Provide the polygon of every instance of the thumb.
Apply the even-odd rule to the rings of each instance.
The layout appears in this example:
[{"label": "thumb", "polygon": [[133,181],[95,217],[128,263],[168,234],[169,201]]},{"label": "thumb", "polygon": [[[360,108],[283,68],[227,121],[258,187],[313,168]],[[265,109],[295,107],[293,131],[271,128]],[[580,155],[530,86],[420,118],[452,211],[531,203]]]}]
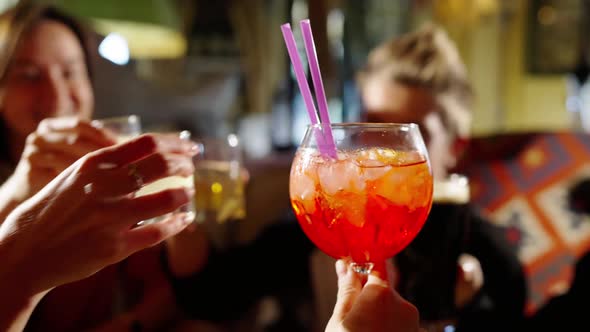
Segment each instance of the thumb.
[{"label": "thumb", "polygon": [[371,275],[376,276],[383,281],[389,284],[390,287],[393,287],[395,284],[395,270],[391,259],[386,260],[375,263]]},{"label": "thumb", "polygon": [[349,263],[341,259],[336,262],[336,270],[338,277],[338,287],[337,300],[331,320],[335,319],[339,322],[343,320],[352,307],[361,291],[362,287],[361,281],[358,275],[350,268]]}]

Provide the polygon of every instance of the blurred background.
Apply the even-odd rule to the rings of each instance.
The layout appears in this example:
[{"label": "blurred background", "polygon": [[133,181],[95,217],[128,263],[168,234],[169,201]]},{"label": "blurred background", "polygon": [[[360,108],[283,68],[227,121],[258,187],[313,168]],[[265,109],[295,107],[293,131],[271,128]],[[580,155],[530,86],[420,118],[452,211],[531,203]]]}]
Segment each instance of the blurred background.
[{"label": "blurred background", "polygon": [[[583,0],[437,0],[365,0],[273,0],[231,1],[174,0],[128,1],[56,0],[57,4],[93,26],[102,39],[95,61],[97,117],[131,113],[140,115],[146,128],[180,127],[205,135],[239,132],[250,157],[259,158],[276,149],[288,149],[298,144],[307,121],[305,111],[292,75],[279,27],[283,23],[309,17],[312,22],[333,122],[358,120],[360,105],[355,85],[355,72],[363,66],[368,51],[379,43],[432,21],[445,28],[458,46],[476,90],[473,133],[477,136],[503,132],[582,129],[585,124],[584,82],[587,75],[587,35],[583,32],[588,23],[588,9]],[[10,7],[16,0],[2,0],[0,9]]]},{"label": "blurred background", "polygon": [[[139,115],[145,131],[190,129],[194,137],[237,134],[241,141],[251,179],[248,185],[246,221],[238,225],[237,236],[242,242],[252,239],[258,231],[289,209],[288,185],[289,169],[294,149],[299,143],[309,120],[292,72],[279,26],[291,21],[297,39],[301,40],[298,21],[310,17],[333,122],[360,120],[362,109],[355,79],[356,73],[364,66],[368,52],[378,44],[432,22],[444,28],[457,45],[475,89],[473,136],[483,140],[474,142],[476,158],[496,156],[500,164],[489,161],[466,170],[472,181],[472,199],[489,217],[512,233],[531,280],[531,300],[534,306],[542,304],[548,296],[564,292],[572,270],[565,268],[590,246],[590,217],[561,210],[542,211],[542,207],[565,202],[567,188],[581,177],[589,177],[590,141],[584,133],[590,130],[590,87],[587,83],[590,57],[590,0],[208,0],[56,0],[51,2],[92,26],[99,41],[93,61],[96,119],[133,113]],[[561,136],[541,139],[530,141],[530,133],[568,133],[581,142]],[[577,162],[557,171],[551,162],[563,161],[568,154]],[[0,0],[0,12],[12,6],[17,0]],[[519,180],[535,172],[540,175],[521,186]],[[7,30],[6,22],[0,22],[0,35]]]}]

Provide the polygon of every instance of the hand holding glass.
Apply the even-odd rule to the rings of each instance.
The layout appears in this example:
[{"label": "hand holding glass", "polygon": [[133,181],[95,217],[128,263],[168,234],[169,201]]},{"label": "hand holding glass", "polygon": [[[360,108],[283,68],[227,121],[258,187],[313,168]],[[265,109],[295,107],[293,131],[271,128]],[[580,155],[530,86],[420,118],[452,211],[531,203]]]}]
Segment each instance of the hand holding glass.
[{"label": "hand holding glass", "polygon": [[[116,135],[118,143],[122,143],[130,140],[142,134],[141,122],[139,117],[135,115],[124,116],[102,119],[93,121],[93,125],[106,129]],[[141,187],[133,195],[140,197],[162,191],[167,189],[183,187],[193,188],[193,181],[192,177],[185,178],[177,176],[166,177],[145,185],[141,184]],[[194,206],[192,201],[186,205],[178,209],[173,213],[184,213],[186,219],[194,219]],[[140,222],[139,225],[148,224],[161,221],[168,217],[168,214]],[[175,132],[182,140],[190,140],[190,132],[186,131]],[[135,171],[141,178],[141,168]]]},{"label": "hand holding glass", "polygon": [[[144,186],[135,193],[139,197],[152,194],[169,189],[184,187],[194,189],[193,184],[193,176],[188,177],[176,176],[170,176],[155,181]],[[189,203],[177,209],[173,214],[182,213],[187,220],[194,220],[194,215],[195,211],[192,199]],[[147,224],[157,222],[164,220],[170,216],[170,214],[166,214],[140,223],[141,224]],[[189,131],[180,131],[182,132],[169,133],[171,134],[178,135],[181,139],[186,141],[190,140],[191,135]]]}]

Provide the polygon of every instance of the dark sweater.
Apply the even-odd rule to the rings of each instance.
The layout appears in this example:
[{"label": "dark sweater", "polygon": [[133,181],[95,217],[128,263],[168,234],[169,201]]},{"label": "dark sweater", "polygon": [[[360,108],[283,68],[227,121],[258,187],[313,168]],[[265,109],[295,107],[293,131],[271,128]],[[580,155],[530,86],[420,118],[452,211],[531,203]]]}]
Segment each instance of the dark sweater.
[{"label": "dark sweater", "polygon": [[[422,318],[438,319],[452,317],[459,317],[459,331],[483,331],[496,329],[501,325],[503,331],[507,331],[506,324],[518,324],[522,320],[526,294],[526,285],[523,271],[513,250],[506,241],[504,230],[481,219],[466,206],[456,205],[435,204],[423,229],[411,245],[396,257],[396,263],[403,278],[400,284],[400,293],[419,308]],[[174,286],[178,301],[190,316],[197,319],[220,321],[237,319],[246,313],[258,300],[269,295],[295,302],[311,296],[309,258],[315,247],[308,239],[295,221],[279,223],[268,228],[253,243],[222,253],[212,255],[203,271],[189,278],[177,279]],[[456,271],[457,257],[462,252],[469,253],[479,259],[484,273],[485,284],[482,290],[470,304],[460,312],[452,310]]]}]

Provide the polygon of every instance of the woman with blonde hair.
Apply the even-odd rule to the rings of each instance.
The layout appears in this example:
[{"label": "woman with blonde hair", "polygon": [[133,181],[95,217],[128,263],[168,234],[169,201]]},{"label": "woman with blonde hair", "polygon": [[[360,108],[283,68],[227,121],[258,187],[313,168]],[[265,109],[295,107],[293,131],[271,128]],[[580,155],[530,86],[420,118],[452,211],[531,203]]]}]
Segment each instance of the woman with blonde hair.
[{"label": "woman with blonde hair", "polygon": [[433,25],[427,25],[421,29],[387,41],[370,52],[366,67],[358,76],[359,86],[367,120],[373,122],[413,122],[419,125],[428,150],[434,178],[434,204],[425,226],[408,248],[396,256],[395,260],[399,273],[398,288],[402,296],[417,306],[423,320],[436,329],[450,324],[462,331],[517,330],[523,318],[526,295],[526,286],[523,269],[512,246],[508,242],[504,230],[479,216],[469,206],[469,191],[466,178],[452,173],[469,137],[474,93],[468,78],[466,69],[454,44],[443,30]]}]

